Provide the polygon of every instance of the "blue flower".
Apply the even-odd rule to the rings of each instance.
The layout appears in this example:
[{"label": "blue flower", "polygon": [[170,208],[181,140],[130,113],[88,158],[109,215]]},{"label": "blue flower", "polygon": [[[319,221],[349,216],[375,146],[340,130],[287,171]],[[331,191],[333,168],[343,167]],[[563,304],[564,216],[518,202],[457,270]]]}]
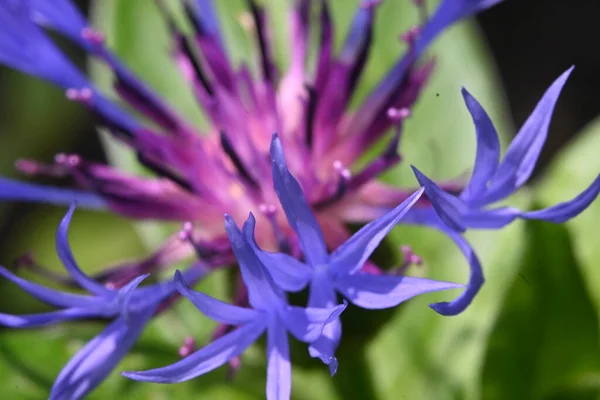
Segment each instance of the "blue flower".
[{"label": "blue flower", "polygon": [[[310,343],[320,338],[324,326],[330,321],[337,318],[347,305],[302,308],[288,305],[285,293],[275,283],[262,262],[231,217],[226,216],[225,228],[234,253],[238,260],[243,281],[247,287],[250,309],[231,305],[190,289],[179,272],[174,275],[178,291],[195,304],[198,309],[210,318],[222,323],[239,327],[178,362],[166,367],[140,372],[124,372],[123,375],[132,379],[160,383],[174,383],[189,380],[219,367],[242,353],[266,331],[267,335],[267,380],[266,395],[267,399],[288,399],[291,391],[291,367],[288,342],[288,331],[300,341]],[[244,231],[253,229],[254,218],[251,214],[243,227]]]},{"label": "blue flower", "polygon": [[[0,274],[39,300],[60,310],[38,314],[22,315],[13,315],[0,313],[0,325],[15,328],[31,328],[49,325],[71,320],[78,320],[94,318],[114,319],[101,333],[79,350],[60,372],[51,390],[50,399],[55,400],[79,399],[100,384],[131,348],[161,303],[176,293],[173,281],[137,288],[148,275],[139,276],[120,289],[110,289],[91,279],[79,268],[69,247],[67,235],[70,222],[75,206],[71,207],[59,225],[56,237],[58,254],[64,266],[74,281],[90,294],[85,295],[58,291],[23,279],[13,274],[4,267],[0,267]],[[199,266],[186,271],[187,279],[196,282],[207,272]]]},{"label": "blue flower", "polygon": [[590,205],[600,192],[600,173],[587,189],[571,200],[545,209],[533,211],[524,211],[511,207],[488,208],[494,203],[504,199],[513,194],[527,182],[533,171],[546,139],[553,110],[560,92],[572,70],[572,67],[554,81],[543,96],[508,148],[500,163],[500,146],[498,136],[491,120],[481,105],[463,88],[463,96],[476,128],[477,142],[477,150],[475,164],[471,178],[464,190],[457,196],[446,192],[413,166],[416,176],[440,217],[446,224],[455,230],[461,232],[469,228],[492,229],[502,228],[517,218],[541,220],[556,223],[562,223],[578,215]]},{"label": "blue flower", "polygon": [[[336,292],[340,293],[352,303],[365,309],[380,309],[393,307],[417,295],[429,292],[464,287],[460,284],[406,276],[373,275],[360,272],[361,268],[390,230],[395,226],[417,201],[423,192],[423,188],[417,191],[395,209],[366,225],[330,254],[327,250],[322,232],[306,200],[298,182],[288,170],[279,138],[274,134],[271,146],[272,171],[275,190],[290,225],[297,234],[306,262],[303,263],[285,254],[267,252],[260,249],[254,239],[255,220],[251,217],[244,226],[243,232],[246,239],[257,256],[266,267],[277,284],[288,291],[298,291],[310,283],[309,307],[330,307],[338,302]],[[341,321],[336,317],[324,329],[323,336],[310,347],[311,356],[319,358],[329,365],[332,375],[337,370],[337,360],[331,356],[340,341],[341,333]]]}]

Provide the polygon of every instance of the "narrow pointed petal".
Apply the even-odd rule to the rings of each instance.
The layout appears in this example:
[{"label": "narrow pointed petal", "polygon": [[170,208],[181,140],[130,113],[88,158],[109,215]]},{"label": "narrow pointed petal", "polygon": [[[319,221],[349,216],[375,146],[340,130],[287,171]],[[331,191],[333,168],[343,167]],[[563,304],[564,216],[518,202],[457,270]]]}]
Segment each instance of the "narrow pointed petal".
[{"label": "narrow pointed petal", "polygon": [[119,301],[121,314],[126,321],[130,320],[129,319],[129,314],[130,307],[135,291],[141,282],[147,278],[151,274],[143,274],[133,279],[124,286],[117,291],[117,297]]},{"label": "narrow pointed petal", "polygon": [[60,51],[51,41],[40,28],[35,25],[30,19],[31,9],[26,1],[2,1],[0,5],[0,63],[27,73],[50,81],[64,88],[74,87],[79,88],[90,86],[83,75]]},{"label": "narrow pointed petal", "polygon": [[463,218],[464,225],[470,229],[500,229],[512,222],[522,214],[521,210],[511,207],[502,207],[493,209],[470,210]]},{"label": "narrow pointed petal", "polygon": [[107,207],[105,201],[99,196],[93,193],[75,190],[65,189],[49,186],[33,184],[5,178],[0,178],[0,200],[7,200],[24,201],[57,205],[69,205],[75,202],[80,206],[90,209],[104,209]]},{"label": "narrow pointed petal", "polygon": [[231,305],[211,297],[203,293],[198,292],[191,289],[186,284],[180,271],[178,269],[175,274],[175,284],[178,291],[189,300],[204,314],[211,319],[224,324],[233,325],[240,325],[248,323],[257,318],[258,314],[255,310]]},{"label": "narrow pointed petal", "polygon": [[324,308],[307,308],[290,306],[283,311],[280,316],[287,329],[299,340],[308,343],[315,342],[321,335],[325,325],[337,319],[346,308],[347,302],[336,306]]},{"label": "narrow pointed petal", "polygon": [[572,66],[552,83],[536,106],[534,110],[519,131],[511,143],[492,181],[485,202],[490,203],[506,197],[523,185],[530,177],[536,164],[546,139],[554,108],[562,89],[573,69]]},{"label": "narrow pointed petal", "polygon": [[254,253],[252,249],[231,217],[226,215],[225,228],[231,244],[234,253],[239,263],[242,277],[248,291],[249,303],[253,308],[263,310],[268,310],[276,308],[280,305],[285,302],[284,294],[279,287],[276,286],[268,272]]},{"label": "narrow pointed petal", "polygon": [[100,316],[98,312],[88,308],[68,308],[68,309],[51,312],[37,314],[19,315],[13,315],[0,313],[0,326],[3,326],[13,328],[35,328],[71,320],[91,318]]},{"label": "narrow pointed petal", "polygon": [[400,276],[376,275],[361,273],[348,275],[337,280],[336,287],[349,301],[358,306],[367,309],[381,309],[393,307],[411,298],[421,294],[437,291],[464,287],[464,285],[450,282],[445,282],[422,278]]},{"label": "narrow pointed petal", "polygon": [[[333,376],[337,373],[338,363],[335,353],[340,341],[342,333],[342,326],[340,318],[338,317],[330,320],[324,327],[321,336],[309,345],[309,354],[314,358],[318,358],[329,367],[330,375]],[[332,281],[325,275],[315,275],[311,283],[308,304],[308,308],[331,308],[338,304],[337,296]]]},{"label": "narrow pointed petal", "polygon": [[72,40],[81,44],[89,45],[82,37],[82,30],[87,27],[88,23],[71,0],[29,0],[32,20],[41,25],[55,30],[68,37]]},{"label": "narrow pointed petal", "polygon": [[291,393],[291,364],[290,360],[288,336],[286,329],[279,321],[276,320],[269,324],[267,335],[267,375],[266,396],[267,400],[289,400]]},{"label": "narrow pointed petal", "polygon": [[216,13],[213,0],[195,0],[196,7],[197,9],[194,16],[198,22],[199,26],[201,26],[204,34],[210,35],[218,40],[221,45],[221,30],[218,17]]},{"label": "narrow pointed petal", "polygon": [[298,236],[304,255],[310,265],[317,265],[326,263],[328,259],[328,255],[322,232],[314,215],[309,206],[298,182],[292,175],[287,167],[282,148],[281,142],[277,135],[273,135],[270,151],[271,155],[273,179],[275,191],[284,210],[290,225],[294,230]]},{"label": "narrow pointed petal", "polygon": [[[160,303],[173,295],[177,290],[175,284],[175,279],[165,281],[152,285],[145,286],[138,289],[133,292],[131,302],[132,308],[138,308],[146,306],[151,302]],[[181,274],[183,282],[187,285],[194,285],[202,279],[213,270],[199,261],[191,266]]]},{"label": "narrow pointed petal", "polygon": [[433,207],[443,221],[451,228],[459,232],[464,232],[466,229],[463,222],[463,217],[468,211],[467,205],[462,202],[462,200],[446,192],[440,188],[430,179],[425,175],[419,171],[416,167],[412,166],[412,168],[418,181],[424,188],[427,196],[431,202]]},{"label": "narrow pointed petal", "polygon": [[463,88],[462,93],[465,103],[471,115],[476,130],[477,144],[477,150],[475,164],[471,178],[467,186],[461,194],[461,198],[467,202],[476,200],[477,196],[481,196],[487,188],[487,183],[493,176],[498,166],[500,154],[500,144],[498,135],[494,126],[490,118],[484,109],[480,104],[467,90]]},{"label": "narrow pointed petal", "polygon": [[453,229],[449,228],[445,222],[441,220],[438,214],[431,208],[413,208],[403,221],[405,223],[425,226],[436,229],[448,236],[459,248],[467,260],[470,268],[469,279],[465,291],[451,302],[443,302],[431,304],[430,307],[440,314],[445,315],[456,315],[464,311],[473,300],[484,282],[483,271],[479,260],[473,249],[463,236]]},{"label": "narrow pointed petal", "polygon": [[223,365],[233,358],[243,353],[265,330],[266,326],[266,322],[260,319],[252,323],[242,326],[218,339],[185,358],[169,366],[145,371],[127,372],[123,372],[122,375],[133,380],[144,381],[159,383],[175,383],[187,381],[205,373],[213,370]]},{"label": "narrow pointed petal", "polygon": [[256,222],[254,216],[250,215],[243,228],[243,233],[246,240],[256,255],[264,265],[277,285],[286,291],[290,291],[294,292],[302,290],[308,283],[311,277],[312,271],[310,267],[291,256],[283,253],[275,253],[264,251],[259,248],[255,240],[255,226]]},{"label": "narrow pointed petal", "polygon": [[73,204],[60,222],[56,235],[56,247],[58,255],[68,272],[79,285],[90,293],[100,296],[112,296],[113,292],[94,280],[88,277],[78,266],[74,258],[68,243],[68,230],[73,213],[75,209],[75,205]]},{"label": "narrow pointed petal", "polygon": [[330,269],[334,274],[343,275],[356,272],[360,269],[381,242],[389,232],[402,218],[418,200],[425,189],[421,188],[394,209],[388,213],[366,225],[357,232],[348,240],[332,253],[330,265]]},{"label": "narrow pointed petal", "polygon": [[37,299],[47,304],[57,307],[63,307],[67,308],[72,307],[86,307],[97,306],[101,303],[96,299],[90,296],[64,292],[49,288],[26,280],[15,275],[7,269],[1,266],[0,267],[0,276],[6,278]]},{"label": "narrow pointed petal", "polygon": [[85,345],[67,364],[60,373],[51,389],[50,400],[78,399],[82,398],[102,382],[128,352],[137,340],[145,327],[154,310],[149,308],[126,323],[125,318],[119,318],[111,323],[97,336]]},{"label": "narrow pointed petal", "polygon": [[355,14],[350,28],[341,52],[339,59],[342,63],[352,68],[350,75],[347,89],[351,89],[359,78],[363,68],[368,58],[368,54],[373,34],[373,25],[374,13],[376,5],[360,5]]},{"label": "narrow pointed petal", "polygon": [[473,249],[470,245],[460,234],[445,227],[441,223],[439,229],[450,237],[459,248],[469,263],[470,271],[469,280],[463,293],[453,300],[449,302],[441,302],[430,304],[430,307],[441,315],[449,316],[458,314],[465,310],[472,301],[484,282],[483,271],[479,260]]},{"label": "narrow pointed petal", "polygon": [[587,189],[572,200],[541,210],[526,212],[521,213],[521,217],[527,219],[538,219],[555,223],[562,223],[577,216],[583,211],[597,198],[600,191],[600,176],[599,174]]}]

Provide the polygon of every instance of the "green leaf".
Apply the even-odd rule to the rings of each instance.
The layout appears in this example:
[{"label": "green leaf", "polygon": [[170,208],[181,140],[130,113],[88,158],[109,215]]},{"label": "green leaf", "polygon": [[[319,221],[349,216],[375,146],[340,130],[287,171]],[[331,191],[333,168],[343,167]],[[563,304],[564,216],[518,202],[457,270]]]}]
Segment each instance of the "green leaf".
[{"label": "green leaf", "polygon": [[[536,194],[543,206],[547,207],[569,200],[585,189],[600,174],[600,163],[598,157],[598,151],[600,151],[600,118],[591,123],[560,152],[556,156],[544,176],[536,187]],[[598,245],[597,234],[600,223],[600,202],[597,198],[583,213],[566,224],[573,237],[574,252],[581,263],[582,272],[585,278],[585,284],[591,294],[597,309],[600,314],[600,269],[597,264],[600,259],[600,249]]]},{"label": "green leaf", "polygon": [[532,221],[527,223],[527,255],[506,296],[501,315],[494,327],[487,351],[482,381],[483,385],[482,397],[488,399],[548,399],[552,398],[595,399],[600,392],[600,359],[598,319],[584,283],[567,229],[563,226]]}]

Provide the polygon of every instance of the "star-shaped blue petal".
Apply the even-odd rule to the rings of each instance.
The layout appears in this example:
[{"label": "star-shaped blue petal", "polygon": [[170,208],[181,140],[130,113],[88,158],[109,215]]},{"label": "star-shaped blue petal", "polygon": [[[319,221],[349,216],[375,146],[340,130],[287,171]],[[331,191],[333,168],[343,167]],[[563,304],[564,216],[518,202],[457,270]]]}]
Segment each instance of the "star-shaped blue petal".
[{"label": "star-shaped blue petal", "polygon": [[[351,302],[362,308],[377,309],[393,307],[410,298],[422,293],[464,287],[460,284],[405,276],[375,276],[359,272],[364,264],[391,229],[395,226],[417,201],[423,192],[423,188],[416,192],[392,211],[366,225],[329,255],[327,251],[321,230],[306,200],[298,182],[288,170],[279,138],[274,134],[271,146],[271,154],[274,186],[278,197],[290,224],[298,236],[306,261],[302,263],[283,254],[266,252],[260,249],[254,239],[255,220],[249,219],[243,229],[244,235],[257,257],[261,259],[278,285],[289,290],[298,290],[310,284],[309,307],[330,307],[336,303],[336,292],[340,293]],[[329,364],[332,374],[337,369],[337,360],[331,357],[341,337],[341,323],[337,317],[326,326],[322,337],[310,347],[311,355],[319,358]]]},{"label": "star-shaped blue petal", "polygon": [[[249,243],[231,217],[226,216],[225,226],[234,253],[239,263],[243,280],[247,288],[250,308],[231,305],[190,289],[178,271],[175,276],[177,289],[208,317],[222,323],[238,327],[182,360],[166,367],[140,372],[124,372],[123,375],[131,379],[161,383],[174,383],[188,380],[215,369],[242,353],[265,332],[267,333],[267,356],[268,362],[266,395],[267,399],[288,399],[291,391],[291,367],[288,342],[288,331],[300,341],[311,343],[318,339],[329,322],[338,318],[346,304],[317,308],[303,308],[288,305],[285,293],[274,281],[263,263],[264,258],[257,254],[254,243]],[[255,221],[251,213],[243,228],[244,232],[253,230]]]},{"label": "star-shaped blue petal", "polygon": [[573,68],[569,68],[548,89],[507,149],[503,159],[499,161],[500,147],[497,133],[489,117],[481,105],[463,88],[463,97],[471,115],[476,129],[477,141],[477,154],[472,176],[463,192],[458,196],[446,192],[440,188],[422,172],[413,167],[416,176],[440,217],[447,225],[457,231],[463,231],[469,228],[494,229],[502,228],[517,218],[542,220],[555,223],[562,223],[578,215],[590,205],[600,193],[600,173],[587,189],[571,200],[545,209],[533,211],[523,211],[510,207],[490,208],[493,203],[506,198],[514,193],[528,181],[534,169],[546,139],[553,110],[561,90]]}]

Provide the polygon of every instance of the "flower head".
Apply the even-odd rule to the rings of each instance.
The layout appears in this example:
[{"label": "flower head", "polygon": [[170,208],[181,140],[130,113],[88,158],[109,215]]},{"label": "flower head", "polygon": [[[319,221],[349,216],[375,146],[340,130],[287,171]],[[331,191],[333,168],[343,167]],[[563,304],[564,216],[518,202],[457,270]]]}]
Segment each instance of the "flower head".
[{"label": "flower head", "polygon": [[[59,154],[51,166],[28,160],[20,160],[16,165],[22,172],[33,175],[70,176],[81,190],[75,191],[0,180],[0,198],[65,203],[77,200],[82,206],[105,207],[130,217],[194,222],[193,242],[202,242],[201,249],[226,240],[220,218],[225,212],[240,220],[251,210],[260,218],[276,200],[271,183],[268,147],[271,133],[277,131],[288,152],[288,166],[303,186],[307,200],[319,218],[324,220],[324,237],[328,247],[335,247],[349,236],[343,224],[350,220],[365,219],[352,210],[368,207],[381,191],[396,204],[407,198],[411,192],[392,189],[374,181],[378,175],[399,162],[397,150],[402,123],[427,81],[433,67],[433,63],[418,64],[421,56],[433,40],[450,25],[498,2],[486,0],[443,0],[430,18],[403,38],[411,45],[406,55],[400,59],[355,112],[348,109],[369,53],[378,1],[364,0],[356,11],[350,30],[339,54],[333,52],[333,25],[327,1],[295,0],[290,11],[291,60],[289,70],[282,74],[275,65],[271,52],[267,10],[254,1],[247,2],[253,35],[258,46],[258,70],[253,73],[247,65],[234,66],[229,59],[212,1],[183,2],[184,12],[194,29],[192,38],[184,35],[167,8],[157,1],[173,39],[173,58],[212,124],[206,132],[201,132],[175,111],[124,65],[106,45],[103,35],[91,28],[70,0],[33,0],[25,2],[10,0],[0,5],[0,63],[49,81],[63,88],[68,98],[86,106],[101,125],[137,154],[140,163],[155,173],[155,178],[134,176],[105,165],[92,163],[76,155]],[[69,38],[109,67],[114,75],[116,95],[146,120],[138,119],[101,93],[57,48],[41,27],[51,29]],[[268,249],[277,249],[283,244],[297,251],[285,219],[266,213],[272,224],[259,224],[258,241]],[[350,170],[366,149],[381,139],[394,125],[397,131],[387,147],[371,164],[350,174]],[[314,24],[320,24],[315,64],[311,69],[307,64]],[[314,8],[321,10],[318,19],[312,16]]]},{"label": "flower head", "polygon": [[[56,237],[58,254],[65,268],[76,283],[89,294],[84,295],[59,291],[20,278],[1,266],[0,274],[36,298],[60,310],[38,314],[20,315],[0,314],[0,325],[15,328],[29,328],[49,325],[71,320],[82,320],[94,318],[113,319],[111,323],[97,336],[80,349],[61,371],[51,390],[50,399],[56,400],[81,398],[103,381],[106,377],[131,348],[161,304],[176,293],[173,281],[137,288],[148,275],[141,275],[131,281],[120,289],[111,289],[86,276],[78,266],[69,247],[67,234],[74,207],[71,207],[59,225]],[[196,267],[186,271],[187,279],[193,282],[198,281],[206,272],[202,267]]]},{"label": "flower head", "polygon": [[557,223],[562,223],[578,215],[588,207],[600,192],[600,173],[587,189],[571,200],[545,209],[533,211],[524,211],[511,207],[488,208],[492,204],[513,194],[528,181],[534,169],[546,139],[553,110],[561,90],[573,68],[565,72],[549,87],[508,148],[501,163],[499,160],[500,148],[498,136],[491,120],[483,108],[472,95],[463,88],[463,97],[475,124],[477,139],[477,154],[471,178],[463,191],[458,195],[447,193],[421,172],[413,167],[418,180],[423,186],[436,211],[447,225],[458,231],[463,231],[468,228],[500,229],[517,218],[534,219]]},{"label": "flower head", "polygon": [[[417,295],[430,292],[463,287],[459,284],[405,276],[380,275],[361,273],[362,268],[376,248],[390,231],[412,207],[423,193],[423,189],[419,190],[391,211],[366,225],[330,254],[327,250],[321,229],[310,209],[298,182],[288,169],[279,138],[274,134],[271,147],[273,179],[276,192],[290,224],[298,236],[305,260],[305,264],[285,254],[268,252],[260,249],[254,239],[254,219],[249,219],[244,226],[244,236],[257,256],[264,264],[278,285],[290,291],[299,290],[310,284],[309,307],[330,307],[337,302],[336,292],[340,293],[353,304],[366,309],[380,309],[393,307]],[[337,360],[331,357],[341,338],[341,322],[337,317],[327,325],[321,338],[310,347],[311,355],[320,358],[329,365],[333,374],[337,368]]]},{"label": "flower head", "polygon": [[[266,331],[267,335],[267,381],[266,394],[268,399],[289,399],[291,388],[291,367],[288,340],[288,331],[299,340],[308,343],[314,342],[321,334],[325,325],[330,321],[337,318],[345,308],[345,304],[318,308],[313,307],[303,308],[288,305],[286,297],[281,288],[277,286],[264,266],[231,217],[226,216],[226,229],[234,253],[238,260],[242,277],[247,288],[250,308],[239,307],[225,303],[199,292],[194,291],[187,286],[181,273],[177,272],[175,278],[178,290],[208,317],[222,323],[239,327],[178,362],[166,367],[140,372],[126,372],[122,374],[130,379],[162,383],[174,383],[188,380],[220,367],[243,352]],[[255,222],[251,214],[244,227]]]}]

